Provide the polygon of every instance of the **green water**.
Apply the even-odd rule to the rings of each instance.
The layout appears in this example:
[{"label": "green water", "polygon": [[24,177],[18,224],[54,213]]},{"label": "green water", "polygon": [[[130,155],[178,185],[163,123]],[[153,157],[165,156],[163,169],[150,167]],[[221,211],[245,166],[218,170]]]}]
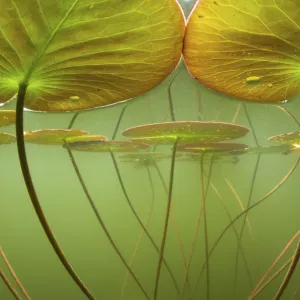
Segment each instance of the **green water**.
[{"label": "green water", "polygon": [[[27,144],[26,148],[33,179],[41,203],[50,225],[63,251],[82,280],[97,299],[110,300],[146,300],[130,274],[126,282],[127,271],[109,242],[92,211],[74,170],[66,150],[57,146],[44,146]],[[241,244],[251,276],[250,281],[245,263],[240,252],[237,262],[238,241],[233,226],[229,228],[216,247],[209,259],[209,282],[210,300],[229,299],[246,300],[253,289],[289,241],[300,229],[300,217],[299,187],[300,169],[299,165],[280,188],[249,213]],[[2,247],[22,283],[33,300],[71,299],[76,300],[86,299],[61,264],[46,237],[31,204],[21,173],[15,144],[1,146],[1,158],[0,179],[1,187],[0,210],[0,239]],[[273,153],[260,155],[256,176],[253,180],[258,154],[240,155],[238,162],[226,160],[213,163],[206,201],[208,249],[212,248],[222,232],[230,222],[228,212],[232,219],[241,213],[242,209],[233,191],[237,194],[243,206],[247,208],[252,180],[253,188],[250,204],[255,203],[275,187],[291,170],[299,157],[299,153],[288,154]],[[205,245],[203,215],[200,224],[198,233],[194,239],[197,220],[202,203],[201,166],[199,162],[182,160],[178,158],[175,162],[172,209],[177,219],[171,214],[164,254],[181,292],[183,287],[185,268],[195,239],[195,245],[188,275],[188,284],[181,299],[207,299],[207,288],[206,271],[198,278],[205,259]],[[143,231],[130,209],[121,187],[109,153],[73,152],[88,189],[110,233],[125,259],[129,263]],[[195,82],[181,63],[172,90],[176,120],[196,120],[233,122],[250,127],[242,102],[213,92]],[[161,242],[168,196],[155,166],[138,166],[120,161],[116,153],[121,176],[130,199],[144,225],[148,219],[147,229],[158,246]],[[132,126],[170,120],[167,89],[173,74],[153,90],[130,101],[116,137],[123,140],[122,131]],[[296,122],[275,105],[246,102],[245,106],[248,111],[260,146],[272,145],[266,140],[271,136],[298,130]],[[93,134],[102,134],[111,138],[120,114],[126,102],[108,107],[80,113],[72,128],[86,130]],[[154,290],[158,255],[147,236],[142,237],[131,267],[152,300]],[[25,130],[66,128],[75,113],[37,113],[26,111],[25,116]],[[158,300],[171,300],[180,299],[170,275],[163,264],[159,283]],[[273,299],[286,273],[287,268],[276,277],[256,299]],[[299,283],[300,271],[299,265],[281,299],[300,299],[300,291],[295,295]],[[165,183],[169,184],[171,161],[171,158],[157,162]],[[291,101],[282,105],[300,120],[300,95]],[[292,256],[296,247],[296,240],[279,262],[272,274]],[[0,300],[15,299],[1,280],[0,285]],[[251,131],[247,136],[236,141],[256,147],[254,136]],[[204,184],[206,188],[210,164],[204,164]],[[160,146],[156,150],[171,154],[172,146]],[[243,216],[233,225],[240,233],[244,220]],[[4,132],[14,133],[15,127],[0,128]],[[5,105],[4,109],[14,109],[15,101]],[[8,274],[4,264],[0,259],[0,267]],[[191,2],[186,1],[187,9],[191,7]]]}]

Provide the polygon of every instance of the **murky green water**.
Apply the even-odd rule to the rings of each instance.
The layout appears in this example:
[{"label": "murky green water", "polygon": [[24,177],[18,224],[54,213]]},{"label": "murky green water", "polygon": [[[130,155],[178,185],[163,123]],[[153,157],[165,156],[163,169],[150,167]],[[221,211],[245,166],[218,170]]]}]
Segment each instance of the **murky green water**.
[{"label": "murky green water", "polygon": [[[299,157],[299,153],[288,154],[273,153],[269,154],[247,154],[239,156],[238,161],[222,160],[213,163],[209,185],[207,185],[210,163],[204,164],[204,187],[208,186],[206,201],[208,249],[214,249],[209,259],[209,292],[211,300],[228,299],[246,300],[253,289],[289,241],[300,230],[300,213],[299,190],[300,167],[295,165]],[[146,299],[116,254],[96,219],[87,200],[65,149],[57,146],[43,146],[27,144],[26,148],[34,183],[40,200],[50,225],[61,247],[75,270],[97,299],[110,300],[141,300]],[[41,227],[26,190],[21,173],[15,144],[1,146],[1,160],[0,237],[1,245],[14,269],[33,300],[71,299],[75,300],[86,299],[64,269],[49,243]],[[126,200],[109,153],[95,153],[73,152],[88,189],[110,233],[127,262],[131,262],[135,252],[132,269],[151,298],[154,291],[158,254],[136,220]],[[178,158],[175,163],[172,209],[165,250],[165,258],[172,272],[180,293],[183,289],[185,272],[195,240],[194,250],[190,263],[187,282],[182,299],[207,299],[207,272],[200,273],[205,261],[205,243],[203,215],[196,236],[195,231],[202,203],[201,166],[199,162],[182,160]],[[163,177],[163,183],[155,166],[136,166],[130,163],[121,162],[116,153],[121,176],[131,202],[157,245],[161,243],[168,195],[163,184],[169,185],[171,158],[156,163]],[[250,127],[242,103],[211,91],[201,86],[191,78],[182,64],[172,89],[176,120],[196,120],[233,122]],[[170,77],[165,82],[146,94],[131,100],[120,126],[117,139],[124,139],[120,133],[127,128],[137,125],[170,120],[167,89],[170,81]],[[271,145],[266,141],[270,136],[298,130],[296,123],[274,104],[245,103],[260,146]],[[102,134],[111,138],[119,116],[126,102],[114,106],[84,112],[79,115],[73,128],[86,130],[93,134]],[[43,113],[25,112],[25,130],[67,127],[74,113]],[[294,166],[293,172],[277,190],[249,212],[242,239],[241,248],[237,261],[238,241],[234,228],[239,233],[244,225],[244,215],[229,228],[215,247],[215,243],[230,221],[242,212],[242,208],[257,202],[281,182]],[[163,266],[159,284],[158,299],[163,300],[181,299],[170,275]],[[295,295],[299,283],[300,270],[298,267],[281,299],[300,299],[300,291]],[[273,299],[286,273],[286,269],[255,299]],[[300,119],[300,97],[282,105]],[[295,241],[278,263],[276,271],[293,255],[296,245]],[[0,300],[14,299],[5,285],[0,281]],[[256,147],[253,132],[236,141]],[[156,150],[171,153],[171,146],[159,146]],[[14,126],[9,126],[1,131],[14,133]],[[4,109],[14,109],[16,102],[11,102]],[[4,264],[0,259],[0,266],[6,271]]]}]

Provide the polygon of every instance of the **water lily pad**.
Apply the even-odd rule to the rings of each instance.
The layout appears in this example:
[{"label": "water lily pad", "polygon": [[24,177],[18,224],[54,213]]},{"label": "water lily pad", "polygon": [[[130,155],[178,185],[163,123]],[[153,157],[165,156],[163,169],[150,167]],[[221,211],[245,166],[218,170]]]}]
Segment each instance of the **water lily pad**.
[{"label": "water lily pad", "polygon": [[16,112],[13,110],[0,110],[0,126],[6,126],[11,124],[15,124],[16,118]]},{"label": "water lily pad", "polygon": [[[111,152],[109,151],[116,152],[130,152],[135,151],[139,149],[143,149],[148,148],[147,144],[140,143],[136,143],[129,141],[106,140],[89,140],[89,139],[88,135],[86,141],[82,139],[79,143],[78,141],[72,142],[68,142],[70,149],[73,150],[89,152]],[[66,145],[64,145],[64,148],[66,148]]]},{"label": "water lily pad", "polygon": [[218,122],[183,121],[179,122],[168,122],[148,124],[134,127],[128,129],[123,132],[123,136],[138,137],[156,137],[152,139],[158,143],[164,143],[164,141],[174,141],[178,137],[180,142],[180,140],[205,141],[221,141],[233,139],[241,137],[248,133],[249,129],[243,126],[228,123]]},{"label": "water lily pad", "polygon": [[8,144],[15,143],[16,141],[16,137],[13,135],[6,133],[0,132],[0,145],[3,144]]},{"label": "water lily pad", "polygon": [[201,83],[212,89],[230,96],[253,101],[275,102],[289,99],[300,91],[300,70],[299,66],[300,54],[300,8],[298,0],[262,0],[258,1],[230,0],[200,0],[193,11],[187,25],[183,52],[186,63],[191,74]]},{"label": "water lily pad", "polygon": [[294,132],[286,133],[275,136],[272,137],[268,139],[270,141],[279,142],[287,144],[300,144],[300,131],[298,131]]},{"label": "water lily pad", "polygon": [[24,133],[24,136],[25,142],[37,144],[48,145],[63,145],[66,138],[71,137],[83,135],[87,134],[88,132],[83,130],[79,130],[57,129],[44,129],[42,130],[32,131],[28,131]]},{"label": "water lily pad", "polygon": [[99,1],[82,0],[78,1],[67,1],[55,0],[47,1],[16,0],[1,2],[0,19],[0,43],[1,47],[0,66],[0,103],[5,102],[17,93],[20,83],[28,86],[25,104],[28,109],[47,111],[61,111],[83,109],[106,105],[130,98],[145,92],[162,82],[175,67],[180,59],[185,24],[183,15],[177,2],[173,0],[135,0],[125,1],[121,0]]},{"label": "water lily pad", "polygon": [[170,155],[166,153],[160,152],[135,152],[137,153],[132,153],[124,154],[120,155],[119,158],[121,162],[134,164],[137,167],[151,166],[163,159],[169,158]]},{"label": "water lily pad", "polygon": [[236,143],[227,143],[209,142],[206,142],[202,143],[197,143],[189,144],[182,146],[178,146],[178,151],[197,153],[201,155],[203,154],[208,155],[206,154],[213,155],[236,155],[245,153],[248,149],[248,145],[244,144]]}]

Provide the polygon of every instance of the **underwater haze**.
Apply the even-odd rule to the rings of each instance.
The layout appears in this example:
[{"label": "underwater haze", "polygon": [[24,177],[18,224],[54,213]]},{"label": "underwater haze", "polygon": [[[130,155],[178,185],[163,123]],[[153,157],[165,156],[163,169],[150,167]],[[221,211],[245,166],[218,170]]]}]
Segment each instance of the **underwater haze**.
[{"label": "underwater haze", "polygon": [[[174,71],[160,84],[148,92],[127,101],[101,108],[92,109],[79,112],[71,128],[88,131],[90,135],[102,135],[112,140],[116,126],[121,121],[114,140],[129,140],[122,132],[134,126],[171,121],[170,96],[176,121],[223,122],[247,127],[249,131],[246,135],[228,141],[247,145],[247,152],[234,151],[224,156],[217,155],[194,157],[178,150],[173,161],[173,144],[156,144],[150,150],[168,155],[156,160],[125,159],[124,153],[71,151],[85,185],[105,225],[123,257],[151,300],[157,284],[157,300],[220,300],[273,299],[284,279],[300,238],[300,181],[299,149],[280,148],[282,144],[268,138],[300,130],[300,95],[279,103],[264,103],[244,101],[215,92],[193,79],[182,60]],[[66,148],[59,145],[40,145],[27,142],[26,149],[32,178],[41,204],[50,226],[69,262],[96,299],[111,300],[143,300],[147,298],[112,246],[95,216]],[[53,250],[41,226],[28,194],[21,171],[16,144],[2,144],[1,149],[0,187],[0,245],[22,284],[32,300],[82,300],[87,299],[66,271]],[[25,131],[48,129],[67,129],[75,112],[37,112],[26,110],[24,114]],[[298,264],[280,300],[300,299],[300,266]],[[159,281],[156,283],[159,254],[149,235],[160,250],[164,232],[167,203],[171,198],[171,208]],[[293,237],[294,239],[263,282],[273,279],[255,296],[248,298],[264,284],[257,285]],[[0,300],[11,300],[15,299],[5,283],[0,280]],[[196,1],[180,0],[184,12],[187,17]],[[0,256],[0,266],[10,281],[14,280]],[[16,99],[0,108],[6,110],[15,110]],[[2,132],[15,134],[15,125],[0,128]],[[136,217],[132,207],[147,230],[148,236]],[[13,283],[21,298],[25,299],[17,285]],[[140,153],[151,151],[142,149]]]}]

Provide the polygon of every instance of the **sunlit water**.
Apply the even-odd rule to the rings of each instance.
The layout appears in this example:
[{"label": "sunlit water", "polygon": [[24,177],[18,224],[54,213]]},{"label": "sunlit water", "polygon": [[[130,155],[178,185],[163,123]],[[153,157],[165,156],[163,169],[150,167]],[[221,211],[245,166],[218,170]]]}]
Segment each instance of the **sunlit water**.
[{"label": "sunlit water", "polygon": [[[48,221],[68,259],[83,281],[98,299],[111,300],[141,300],[145,298],[110,245],[92,211],[76,175],[66,150],[58,146],[41,146],[28,144],[26,148],[34,183]],[[244,217],[240,218],[224,235],[209,258],[209,288],[211,300],[226,299],[246,299],[261,278],[288,242],[300,229],[299,179],[300,167],[296,167],[293,173],[280,188],[262,203],[249,212],[248,219],[243,232],[241,247],[245,258],[239,253],[237,261],[238,242],[234,229],[239,233],[243,227]],[[30,296],[35,300],[70,299],[75,300],[86,299],[63,268],[45,236],[28,196],[20,170],[15,144],[1,146],[1,157],[0,240],[4,251]],[[208,186],[206,202],[208,250],[211,250],[219,236],[229,223],[236,216],[249,204],[255,203],[280,183],[293,167],[299,157],[299,153],[284,154],[272,153],[268,154],[247,154],[239,156],[238,160],[227,159],[213,162],[210,181],[207,186],[210,163],[204,163],[204,187]],[[73,152],[88,189],[111,235],[129,264],[135,251],[132,269],[151,298],[154,291],[158,255],[146,235],[141,239],[142,230],[129,207],[119,182],[109,153]],[[165,256],[181,293],[184,285],[185,272],[194,240],[195,244],[188,274],[188,279],[182,299],[207,299],[207,288],[206,271],[199,277],[205,258],[205,244],[203,216],[200,223],[198,235],[194,236],[202,201],[201,166],[199,162],[182,160],[176,159],[172,200],[172,208],[165,250]],[[242,102],[213,92],[201,86],[191,78],[182,64],[172,89],[176,120],[196,120],[232,122],[250,127]],[[126,162],[121,162],[116,153],[121,176],[130,200],[157,245],[161,243],[167,200],[167,194],[155,166],[139,166]],[[129,103],[116,138],[125,139],[121,134],[123,130],[136,125],[170,120],[167,90],[170,81],[170,77],[162,84],[146,94],[138,97]],[[260,146],[272,145],[266,140],[272,135],[299,130],[296,123],[277,106],[269,104],[245,103]],[[73,128],[86,130],[93,134],[102,134],[111,137],[120,114],[126,103],[84,112],[79,115]],[[25,112],[25,130],[67,127],[74,113],[43,113]],[[181,299],[164,265],[159,284],[158,299],[163,300]],[[286,269],[255,299],[272,299],[285,275]],[[291,299],[299,284],[300,271],[298,267],[282,299]],[[171,158],[157,162],[165,183],[169,185]],[[282,105],[300,119],[300,97]],[[14,299],[4,284],[0,281],[0,300]],[[277,266],[276,271],[292,256],[296,246],[294,242]],[[255,147],[254,134],[250,133],[237,141]],[[155,151],[171,153],[171,146],[159,146]],[[14,133],[14,126],[1,129],[1,131]],[[2,108],[14,109],[15,101]],[[191,1],[186,1],[187,10],[191,8]],[[6,271],[4,264],[0,259],[0,266]],[[248,197],[253,183],[252,197]],[[300,291],[293,299],[299,299]],[[257,173],[253,180],[257,163]]]}]

